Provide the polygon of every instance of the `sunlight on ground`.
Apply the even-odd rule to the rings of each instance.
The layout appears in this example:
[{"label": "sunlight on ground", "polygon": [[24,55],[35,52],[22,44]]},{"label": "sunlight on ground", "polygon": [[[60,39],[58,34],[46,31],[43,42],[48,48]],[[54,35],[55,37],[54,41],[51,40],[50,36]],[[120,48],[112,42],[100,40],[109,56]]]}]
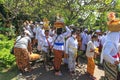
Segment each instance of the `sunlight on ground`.
[{"label": "sunlight on ground", "polygon": [[95,75],[93,76],[97,77],[97,80],[100,80],[104,75],[104,71],[97,66],[95,68],[95,74],[94,72]]}]

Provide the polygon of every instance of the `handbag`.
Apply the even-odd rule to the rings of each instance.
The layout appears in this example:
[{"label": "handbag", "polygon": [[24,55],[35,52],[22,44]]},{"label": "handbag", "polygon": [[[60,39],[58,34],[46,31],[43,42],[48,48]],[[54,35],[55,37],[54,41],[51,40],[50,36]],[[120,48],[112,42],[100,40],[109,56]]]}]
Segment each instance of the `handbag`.
[{"label": "handbag", "polygon": [[[13,46],[10,51],[11,52],[9,53],[14,55],[14,46]],[[22,37],[19,39],[18,39],[14,45],[19,41]]]}]

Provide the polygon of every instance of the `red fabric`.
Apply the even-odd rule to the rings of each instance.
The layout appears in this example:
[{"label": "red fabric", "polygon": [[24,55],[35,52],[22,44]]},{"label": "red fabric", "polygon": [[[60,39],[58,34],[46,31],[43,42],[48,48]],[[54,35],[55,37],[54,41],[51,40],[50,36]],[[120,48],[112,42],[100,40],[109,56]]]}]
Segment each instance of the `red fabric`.
[{"label": "red fabric", "polygon": [[120,53],[115,54],[117,55],[111,56],[114,58],[120,58]]}]

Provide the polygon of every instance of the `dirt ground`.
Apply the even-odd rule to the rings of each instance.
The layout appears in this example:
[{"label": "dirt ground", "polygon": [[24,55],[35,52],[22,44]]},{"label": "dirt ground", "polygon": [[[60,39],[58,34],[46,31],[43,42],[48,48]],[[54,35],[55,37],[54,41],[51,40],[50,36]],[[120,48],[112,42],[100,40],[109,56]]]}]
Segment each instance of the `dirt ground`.
[{"label": "dirt ground", "polygon": [[[67,67],[67,66],[62,64],[61,69],[61,70],[63,74],[62,76],[56,76],[54,75],[54,71],[52,67],[48,70],[47,71],[41,62],[39,62],[35,63],[35,65],[31,67],[34,68],[30,73],[26,73],[22,74],[20,73],[17,77],[18,80],[93,80],[85,73],[86,71],[86,61],[83,59],[81,59],[80,62],[80,66],[78,67],[76,67],[76,74],[73,76],[72,77],[69,73],[69,71]],[[102,80],[103,76],[104,76],[104,72],[102,68],[103,67],[100,67],[96,65],[95,70],[95,74],[94,75],[97,79],[98,80]]]}]

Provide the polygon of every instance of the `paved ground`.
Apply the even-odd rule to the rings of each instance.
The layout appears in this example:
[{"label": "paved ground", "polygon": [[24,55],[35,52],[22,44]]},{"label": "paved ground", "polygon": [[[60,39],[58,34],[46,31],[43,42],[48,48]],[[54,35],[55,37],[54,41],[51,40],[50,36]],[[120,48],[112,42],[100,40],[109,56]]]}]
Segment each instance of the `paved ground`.
[{"label": "paved ground", "polygon": [[[76,75],[72,76],[70,76],[67,66],[63,65],[62,65],[61,69],[63,74],[62,76],[55,76],[54,74],[54,70],[53,69],[49,70],[46,70],[43,65],[44,64],[38,63],[37,63],[33,66],[34,70],[32,72],[28,73],[25,73],[21,75],[23,76],[19,75],[18,76],[18,80],[93,80],[91,78],[87,76],[85,72],[86,72],[86,61],[83,59],[81,59],[80,62],[80,67],[76,67]],[[97,77],[97,80],[102,80],[100,79],[104,76],[104,72],[101,67],[97,66],[95,68],[95,77]]]}]

